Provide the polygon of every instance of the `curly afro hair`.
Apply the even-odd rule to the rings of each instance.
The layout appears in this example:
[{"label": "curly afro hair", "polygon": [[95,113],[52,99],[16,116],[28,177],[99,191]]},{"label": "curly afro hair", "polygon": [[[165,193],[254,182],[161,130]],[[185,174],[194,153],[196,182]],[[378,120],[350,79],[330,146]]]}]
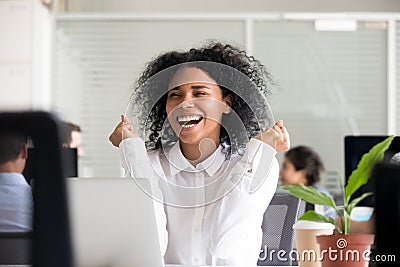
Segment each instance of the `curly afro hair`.
[{"label": "curly afro hair", "polygon": [[[221,122],[220,142],[223,146],[223,150],[229,154],[237,152],[241,154],[250,138],[255,137],[274,121],[265,98],[271,93],[271,87],[276,85],[271,75],[261,62],[248,55],[242,50],[231,45],[214,42],[199,48],[193,48],[188,51],[173,51],[162,54],[149,63],[138,80],[131,101],[133,114],[139,114],[139,125],[135,125],[143,135],[147,149],[156,149],[176,143],[178,138],[169,124],[166,113],[167,91],[169,81],[177,70],[183,66],[199,68],[215,80],[221,89],[223,97],[230,95],[231,99],[231,109],[237,114],[223,114]],[[241,127],[233,127],[233,129],[225,129],[224,126],[237,124],[234,118],[239,118],[245,128]]]}]

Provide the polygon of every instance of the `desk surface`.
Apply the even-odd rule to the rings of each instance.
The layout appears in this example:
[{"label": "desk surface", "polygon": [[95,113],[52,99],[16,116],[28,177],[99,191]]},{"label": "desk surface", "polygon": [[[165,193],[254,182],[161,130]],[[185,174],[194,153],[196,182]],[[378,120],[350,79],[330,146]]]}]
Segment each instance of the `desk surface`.
[{"label": "desk surface", "polygon": [[[0,263],[0,267],[33,267],[30,265],[1,265]],[[167,264],[169,265],[165,265],[165,267],[191,267],[193,266],[185,265],[171,265]],[[228,266],[202,266],[205,267],[230,267]],[[266,267],[274,267],[272,266],[263,266]],[[239,266],[231,266],[234,267],[241,267]],[[245,267],[250,267],[248,266],[242,266]],[[291,266],[294,267],[299,267],[297,266]],[[253,266],[256,267],[258,266]]]}]

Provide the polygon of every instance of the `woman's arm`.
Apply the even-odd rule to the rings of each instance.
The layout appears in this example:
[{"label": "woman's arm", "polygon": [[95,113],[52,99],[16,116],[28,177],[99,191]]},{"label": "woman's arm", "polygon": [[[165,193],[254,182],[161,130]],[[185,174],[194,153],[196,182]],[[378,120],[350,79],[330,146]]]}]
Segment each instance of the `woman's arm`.
[{"label": "woman's arm", "polygon": [[228,193],[217,203],[212,222],[210,251],[215,260],[216,264],[223,265],[240,265],[247,266],[256,264],[260,251],[262,238],[261,225],[263,220],[263,216],[275,192],[277,185],[279,173],[279,168],[278,163],[275,157],[276,152],[272,147],[257,139],[252,139],[247,145],[245,153],[226,176],[223,190]]},{"label": "woman's arm", "polygon": [[166,216],[162,202],[163,198],[162,194],[157,185],[157,176],[155,173],[143,141],[137,134],[133,127],[133,123],[125,116],[121,114],[121,123],[120,121],[109,138],[113,145],[119,148],[121,164],[126,172],[126,176],[134,178],[146,178],[150,181],[152,194],[156,201],[153,201],[159,235],[161,252],[164,255],[166,251],[168,242],[168,234],[166,226],[167,224]]},{"label": "woman's arm", "polygon": [[[279,165],[275,157],[276,153],[288,150],[290,145],[290,140],[289,135],[282,121],[278,121],[272,128],[269,128],[260,135],[250,140],[246,147],[245,153],[226,176],[224,186],[220,189],[226,191],[232,189],[217,205],[212,223],[211,240],[211,253],[216,259],[216,263],[233,264],[237,264],[236,260],[244,260],[243,254],[249,253],[247,264],[255,264],[258,256],[261,242],[261,226],[263,219],[263,215],[269,204],[275,192],[277,186],[279,173]],[[251,258],[255,262],[250,262]]]}]

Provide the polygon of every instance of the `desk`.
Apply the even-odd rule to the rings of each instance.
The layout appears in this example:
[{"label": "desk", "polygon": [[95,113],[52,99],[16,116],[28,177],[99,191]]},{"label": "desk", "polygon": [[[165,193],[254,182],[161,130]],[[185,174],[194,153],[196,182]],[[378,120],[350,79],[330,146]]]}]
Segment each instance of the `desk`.
[{"label": "desk", "polygon": [[[0,265],[0,267],[33,267],[30,265]],[[164,266],[167,267],[192,267],[194,266],[184,265],[171,265],[167,264],[167,265]],[[201,266],[204,267],[230,267],[228,266]],[[276,267],[274,266],[263,266],[266,267]],[[230,266],[233,267],[242,267],[240,266]],[[252,267],[250,266],[241,266],[244,267]],[[299,267],[297,266],[291,266],[294,267]],[[256,267],[258,266],[253,266]]]}]

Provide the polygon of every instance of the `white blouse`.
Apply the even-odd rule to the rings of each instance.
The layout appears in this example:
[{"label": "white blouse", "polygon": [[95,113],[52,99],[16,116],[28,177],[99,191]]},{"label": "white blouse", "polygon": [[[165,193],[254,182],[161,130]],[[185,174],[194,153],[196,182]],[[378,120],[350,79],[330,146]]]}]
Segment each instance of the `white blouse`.
[{"label": "white blouse", "polygon": [[240,265],[247,266],[256,265],[260,251],[262,238],[261,224],[263,219],[263,215],[271,200],[277,187],[279,172],[278,162],[275,157],[276,151],[270,146],[253,138],[247,145],[245,152],[242,157],[235,153],[228,159],[220,146],[210,157],[195,166],[191,165],[181,153],[179,144],[174,145],[166,151],[154,150],[147,151],[141,138],[129,138],[120,143],[121,164],[131,177],[147,178],[153,181],[153,196],[160,201],[155,207],[157,218],[165,264],[199,265]]}]

